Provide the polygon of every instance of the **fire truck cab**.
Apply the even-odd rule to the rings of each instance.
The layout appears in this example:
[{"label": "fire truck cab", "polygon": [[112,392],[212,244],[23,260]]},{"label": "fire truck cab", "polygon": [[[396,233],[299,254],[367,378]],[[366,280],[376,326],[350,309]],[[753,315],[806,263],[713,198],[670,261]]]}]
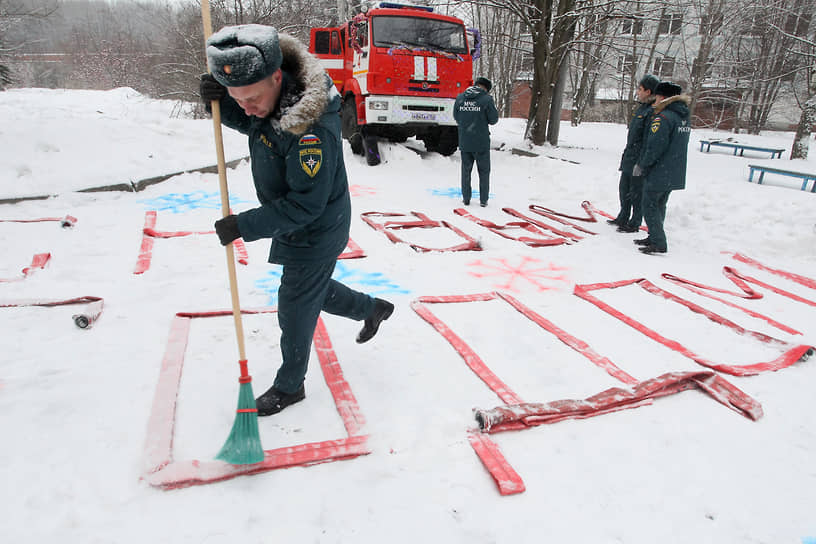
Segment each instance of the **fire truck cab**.
[{"label": "fire truck cab", "polygon": [[[458,147],[458,135],[452,109],[455,97],[472,84],[473,51],[469,48],[468,33],[461,19],[436,13],[429,7],[380,2],[339,27],[311,29],[310,51],[320,59],[343,98],[342,122],[343,136],[349,140],[355,153],[366,154],[370,165],[379,162],[376,147],[377,137],[400,142],[414,135],[423,141],[427,150],[450,156]],[[376,162],[369,155],[372,145],[377,155]]]}]

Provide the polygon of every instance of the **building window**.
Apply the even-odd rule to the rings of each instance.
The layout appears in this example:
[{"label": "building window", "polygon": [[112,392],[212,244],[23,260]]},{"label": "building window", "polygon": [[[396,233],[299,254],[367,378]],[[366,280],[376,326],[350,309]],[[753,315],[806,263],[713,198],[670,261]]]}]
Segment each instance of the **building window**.
[{"label": "building window", "polygon": [[675,65],[675,58],[669,57],[664,57],[660,58],[655,58],[653,73],[661,79],[668,79],[672,78]]},{"label": "building window", "polygon": [[625,35],[637,35],[642,34],[643,30],[643,19],[642,15],[636,15],[633,17],[626,18],[622,20],[621,29],[621,33]]},{"label": "building window", "polygon": [[658,27],[658,34],[662,35],[665,34],[680,34],[682,25],[683,17],[682,13],[664,13],[661,18]]},{"label": "building window", "polygon": [[625,74],[629,74],[634,73],[635,69],[635,61],[633,55],[628,54],[626,55],[622,55],[618,57],[618,63],[617,68],[619,73]]},{"label": "building window", "polygon": [[714,35],[720,30],[723,25],[724,17],[722,13],[717,13],[712,15],[708,14],[701,15],[701,22],[700,35]]}]

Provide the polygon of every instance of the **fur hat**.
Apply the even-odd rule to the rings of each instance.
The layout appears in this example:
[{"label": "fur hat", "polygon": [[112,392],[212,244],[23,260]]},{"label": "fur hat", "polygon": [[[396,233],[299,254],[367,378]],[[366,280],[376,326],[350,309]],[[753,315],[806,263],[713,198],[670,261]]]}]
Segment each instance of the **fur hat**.
[{"label": "fur hat", "polygon": [[662,96],[665,98],[671,97],[682,94],[682,89],[679,85],[669,82],[665,81],[658,84],[654,90],[653,94]]},{"label": "fur hat", "polygon": [[639,85],[642,86],[646,90],[650,91],[654,94],[656,88],[660,82],[656,76],[649,74],[647,74],[640,80]]},{"label": "fur hat", "polygon": [[224,27],[208,38],[206,50],[208,66],[214,78],[221,84],[227,87],[247,86],[264,79],[279,69],[282,62],[282,57],[277,30],[273,27],[255,24],[240,25]]},{"label": "fur hat", "polygon": [[473,84],[483,86],[488,92],[491,90],[492,86],[492,82],[488,79],[484,77],[478,77]]}]

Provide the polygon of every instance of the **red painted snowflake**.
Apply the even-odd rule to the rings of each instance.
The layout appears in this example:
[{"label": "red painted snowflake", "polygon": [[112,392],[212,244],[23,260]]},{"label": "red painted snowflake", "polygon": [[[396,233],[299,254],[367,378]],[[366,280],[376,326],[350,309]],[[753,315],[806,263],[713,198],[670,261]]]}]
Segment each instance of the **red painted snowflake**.
[{"label": "red painted snowflake", "polygon": [[506,259],[494,259],[487,262],[480,260],[469,263],[471,267],[482,270],[473,270],[468,273],[478,278],[490,278],[494,277],[500,280],[504,280],[504,283],[492,285],[497,289],[518,292],[518,288],[513,286],[520,280],[524,280],[535,285],[538,291],[555,290],[555,286],[546,284],[544,280],[551,280],[557,282],[568,282],[568,276],[559,273],[569,269],[549,263],[542,267],[538,266],[542,261],[528,257],[522,257],[521,262],[517,264],[512,264]]}]

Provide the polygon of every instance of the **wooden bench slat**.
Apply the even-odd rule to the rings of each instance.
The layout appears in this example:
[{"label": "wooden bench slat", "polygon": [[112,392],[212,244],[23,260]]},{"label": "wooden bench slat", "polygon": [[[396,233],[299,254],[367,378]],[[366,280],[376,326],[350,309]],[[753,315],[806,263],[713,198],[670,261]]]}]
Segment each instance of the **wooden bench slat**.
[{"label": "wooden bench slat", "polygon": [[739,150],[741,157],[744,150],[758,151],[771,153],[772,157],[770,158],[776,158],[778,154],[779,159],[785,150],[786,149],[778,148],[771,148],[758,146],[754,146],[747,144],[743,144],[732,142],[724,142],[713,140],[700,140],[700,151],[702,152],[704,146],[707,146],[706,152],[710,152],[711,146],[717,146],[735,149],[734,150],[734,156]]},{"label": "wooden bench slat", "polygon": [[761,172],[757,181],[758,184],[762,184],[763,178],[765,173],[771,173],[794,177],[802,178],[803,182],[801,190],[805,191],[807,186],[808,181],[814,181],[813,186],[810,192],[816,193],[816,174],[812,174],[759,165],[749,165],[749,182],[753,182],[753,176],[755,171]]}]

